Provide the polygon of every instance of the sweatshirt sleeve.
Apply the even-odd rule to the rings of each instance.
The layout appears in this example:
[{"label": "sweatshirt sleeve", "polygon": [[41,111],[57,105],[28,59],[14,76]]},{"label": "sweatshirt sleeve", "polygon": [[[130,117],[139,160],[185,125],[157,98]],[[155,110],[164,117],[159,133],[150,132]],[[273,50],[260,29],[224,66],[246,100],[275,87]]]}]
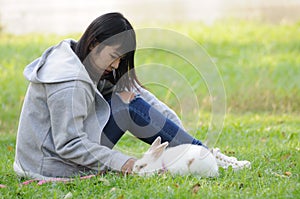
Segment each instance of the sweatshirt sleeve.
[{"label": "sweatshirt sleeve", "polygon": [[164,103],[161,101],[150,92],[147,90],[141,87],[139,87],[139,91],[135,91],[140,94],[143,99],[148,102],[151,106],[155,108],[160,112],[166,117],[172,121],[176,124],[183,129],[184,129],[184,127],[180,119],[175,112],[171,109]]},{"label": "sweatshirt sleeve", "polygon": [[[48,104],[50,112],[51,124],[51,128],[54,146],[57,153],[61,158],[68,160],[76,164],[87,167],[94,170],[103,170],[109,168],[113,170],[121,171],[121,167],[132,157],[130,157],[119,152],[108,148],[99,144],[99,140],[91,140],[89,135],[84,131],[84,121],[88,116],[88,110],[93,102],[93,98],[85,88],[75,87],[68,87],[60,90],[48,97]],[[100,132],[92,132],[101,134],[101,129],[94,128]]]}]

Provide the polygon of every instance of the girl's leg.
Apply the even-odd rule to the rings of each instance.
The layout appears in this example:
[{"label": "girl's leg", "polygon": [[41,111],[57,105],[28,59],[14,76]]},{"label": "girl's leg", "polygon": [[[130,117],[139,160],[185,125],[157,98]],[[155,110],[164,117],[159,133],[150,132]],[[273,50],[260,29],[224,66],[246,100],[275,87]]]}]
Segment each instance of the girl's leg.
[{"label": "girl's leg", "polygon": [[[205,146],[198,140],[194,138],[178,126],[155,109],[140,97],[136,97],[128,103],[124,103],[116,94],[109,101],[111,108],[111,114],[108,122],[103,131],[104,133],[101,139],[101,143],[111,148],[115,145],[127,129],[135,136],[149,144],[150,144],[159,136],[161,137],[163,142],[168,141],[170,146],[174,146],[186,143]],[[231,166],[235,170],[251,167],[251,163],[245,160],[239,161],[233,157],[229,157],[221,153],[219,149],[212,149],[211,151],[217,162],[218,166],[226,169]]]},{"label": "girl's leg", "polygon": [[199,145],[203,145],[200,141],[194,138],[181,128],[158,111],[152,107],[144,100],[140,97],[137,96],[132,100],[128,103],[126,103],[117,95],[113,94],[111,98],[108,101],[111,107],[111,114],[108,122],[105,127],[103,131],[104,135],[101,139],[103,144],[105,144],[109,147],[112,148],[118,141],[127,130],[131,132],[133,135],[147,143],[150,144],[159,136],[162,138],[162,142],[167,141],[169,142],[169,146],[174,146],[187,143]]}]

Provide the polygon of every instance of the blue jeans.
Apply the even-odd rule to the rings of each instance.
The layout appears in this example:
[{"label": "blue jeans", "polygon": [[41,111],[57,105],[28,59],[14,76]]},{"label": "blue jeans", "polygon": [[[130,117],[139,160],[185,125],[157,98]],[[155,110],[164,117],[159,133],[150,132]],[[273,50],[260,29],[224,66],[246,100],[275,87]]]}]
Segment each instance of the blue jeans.
[{"label": "blue jeans", "polygon": [[111,114],[108,122],[105,127],[103,131],[104,135],[101,139],[107,139],[103,142],[110,143],[107,147],[112,148],[119,140],[124,134],[127,130],[136,137],[145,142],[151,144],[159,135],[163,142],[168,141],[170,147],[186,143],[205,146],[202,143],[202,142],[194,138],[181,128],[157,110],[155,109],[142,98],[137,96],[131,101],[128,104],[122,101],[118,95],[114,94],[112,96],[106,99],[111,107]]}]

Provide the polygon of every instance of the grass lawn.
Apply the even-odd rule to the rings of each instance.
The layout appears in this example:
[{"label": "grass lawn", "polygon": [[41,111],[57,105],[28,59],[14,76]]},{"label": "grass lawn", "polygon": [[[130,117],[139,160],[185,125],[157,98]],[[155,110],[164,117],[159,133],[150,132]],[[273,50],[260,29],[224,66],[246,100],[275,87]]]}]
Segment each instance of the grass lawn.
[{"label": "grass lawn", "polygon": [[[23,67],[36,58],[48,47],[67,37],[78,39],[78,35],[65,36],[49,35],[31,35],[19,36],[4,34],[0,34],[0,103],[1,107],[0,118],[0,150],[1,154],[0,165],[0,184],[4,184],[8,187],[0,189],[0,198],[63,198],[67,195],[73,194],[73,198],[297,198],[300,194],[300,183],[299,179],[300,167],[300,80],[300,24],[288,25],[274,25],[244,22],[224,22],[208,26],[200,24],[179,25],[167,27],[189,36],[202,45],[216,63],[222,77],[226,91],[227,113],[222,131],[215,145],[227,154],[235,156],[240,159],[246,159],[252,162],[252,168],[237,172],[220,170],[220,177],[213,179],[202,179],[195,176],[173,176],[166,174],[149,177],[129,176],[125,177],[115,173],[111,173],[93,178],[84,180],[77,179],[68,183],[49,183],[38,186],[35,182],[25,186],[19,186],[24,180],[17,177],[14,173],[12,167],[15,149],[15,140],[19,115],[27,84],[22,74]],[[181,73],[189,75],[190,84],[200,99],[202,119],[194,135],[204,141],[209,124],[211,106],[207,97],[208,93],[203,85],[194,80],[187,63],[177,58],[171,59],[170,55],[163,52],[155,52],[150,50],[137,52],[136,60],[137,66],[146,63],[158,62],[169,65],[182,65]],[[145,144],[138,141],[127,133],[117,145],[117,149],[129,154],[140,155],[149,147]],[[150,89],[160,98],[176,110],[180,110],[176,103],[176,95],[166,95],[170,90],[150,85]],[[159,71],[156,75],[164,77]]]}]

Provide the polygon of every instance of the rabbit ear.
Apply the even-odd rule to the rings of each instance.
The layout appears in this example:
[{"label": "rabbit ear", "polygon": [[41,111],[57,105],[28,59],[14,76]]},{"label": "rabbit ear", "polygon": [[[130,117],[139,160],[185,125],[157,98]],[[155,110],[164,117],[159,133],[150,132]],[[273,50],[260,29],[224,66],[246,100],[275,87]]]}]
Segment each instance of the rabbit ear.
[{"label": "rabbit ear", "polygon": [[161,138],[159,135],[152,144],[149,150],[148,149],[149,152],[155,150],[161,143]]},{"label": "rabbit ear", "polygon": [[151,155],[152,155],[154,159],[158,159],[162,154],[165,150],[169,143],[167,142],[163,142],[165,143],[161,144],[156,148],[152,151],[151,150]]}]

